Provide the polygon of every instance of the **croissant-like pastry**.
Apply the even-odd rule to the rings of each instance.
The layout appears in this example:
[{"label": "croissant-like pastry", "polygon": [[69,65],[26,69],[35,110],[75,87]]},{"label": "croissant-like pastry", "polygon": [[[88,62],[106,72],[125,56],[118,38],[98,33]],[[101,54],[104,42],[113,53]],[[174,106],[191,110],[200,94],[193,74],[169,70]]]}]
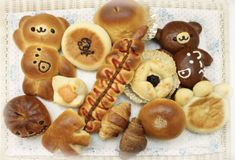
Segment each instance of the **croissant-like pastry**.
[{"label": "croissant-like pastry", "polygon": [[140,152],[140,151],[144,150],[147,144],[147,140],[145,136],[144,130],[139,119],[135,118],[132,118],[131,122],[129,123],[128,127],[125,131],[121,139],[119,147],[121,151],[128,152],[132,152],[132,153],[136,152]]},{"label": "croissant-like pastry", "polygon": [[111,53],[107,55],[105,62],[97,73],[96,78],[97,79],[91,91],[87,96],[83,104],[79,109],[79,113],[84,116],[86,121],[86,125],[85,130],[88,132],[99,132],[101,125],[101,121],[103,117],[107,112],[111,108],[115,102],[117,98],[125,89],[125,85],[130,83],[134,76],[134,72],[138,66],[141,62],[141,55],[144,50],[144,43],[140,40],[146,32],[148,27],[144,26],[138,30],[132,39],[128,38],[117,41],[113,46]]},{"label": "croissant-like pastry", "polygon": [[127,127],[128,125],[131,112],[131,105],[128,103],[121,103],[117,106],[112,107],[107,113],[106,113],[101,122],[101,128],[99,134],[100,137],[105,140],[113,137],[117,137],[119,133],[124,131]]}]

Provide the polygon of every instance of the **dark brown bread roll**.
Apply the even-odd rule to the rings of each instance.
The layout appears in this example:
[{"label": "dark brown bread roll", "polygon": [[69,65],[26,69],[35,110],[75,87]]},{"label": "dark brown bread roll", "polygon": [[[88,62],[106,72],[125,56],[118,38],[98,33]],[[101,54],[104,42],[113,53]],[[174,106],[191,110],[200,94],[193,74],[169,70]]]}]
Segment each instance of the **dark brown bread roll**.
[{"label": "dark brown bread roll", "polygon": [[16,97],[9,101],[6,106],[4,110],[4,115],[5,123],[8,129],[14,134],[20,137],[24,138],[33,136],[42,133],[49,127],[51,123],[50,116],[47,109],[46,108],[38,99],[32,96],[28,96],[24,95],[22,96]]}]

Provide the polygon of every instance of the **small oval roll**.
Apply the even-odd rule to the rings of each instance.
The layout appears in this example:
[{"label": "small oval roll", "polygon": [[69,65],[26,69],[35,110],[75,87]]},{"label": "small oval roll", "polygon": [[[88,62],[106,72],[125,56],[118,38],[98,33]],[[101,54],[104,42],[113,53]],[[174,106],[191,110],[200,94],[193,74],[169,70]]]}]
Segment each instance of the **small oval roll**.
[{"label": "small oval roll", "polygon": [[111,0],[99,9],[96,13],[94,17],[94,22],[99,25],[103,27],[109,34],[113,42],[120,39],[125,38],[131,38],[134,34],[137,29],[144,25],[147,25],[149,18],[148,20],[149,15],[147,7],[145,7],[134,0]]},{"label": "small oval roll", "polygon": [[64,54],[65,57],[75,66],[84,70],[95,70],[99,68],[103,63],[106,56],[111,50],[111,40],[108,34],[103,28],[98,25],[90,23],[79,23],[77,24],[71,25],[65,32],[62,39],[62,50]]},{"label": "small oval roll", "polygon": [[163,98],[161,99],[156,99],[148,103],[140,110],[139,117],[146,133],[148,135],[158,139],[171,139],[176,137],[180,135],[184,129],[185,127],[185,115],[181,107],[175,101],[168,99]]}]

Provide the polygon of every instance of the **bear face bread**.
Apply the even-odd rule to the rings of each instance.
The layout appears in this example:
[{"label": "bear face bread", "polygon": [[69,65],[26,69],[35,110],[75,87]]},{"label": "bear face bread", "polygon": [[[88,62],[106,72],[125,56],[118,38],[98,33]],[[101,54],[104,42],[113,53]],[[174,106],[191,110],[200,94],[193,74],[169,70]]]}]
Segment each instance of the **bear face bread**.
[{"label": "bear face bread", "polygon": [[106,31],[98,25],[89,23],[78,23],[80,24],[75,24],[69,27],[65,32],[62,41],[62,49],[65,56],[69,61],[77,67],[86,70],[95,70],[99,68],[103,63],[106,56],[110,51],[111,49],[111,41]]},{"label": "bear face bread", "polygon": [[171,139],[176,137],[180,135],[184,129],[185,127],[185,115],[183,110],[180,105],[179,105],[174,101],[169,99],[161,98],[160,99],[156,99],[148,103],[140,109],[139,116],[138,116],[142,124],[146,134],[155,138],[160,139]]},{"label": "bear face bread", "polygon": [[163,29],[159,29],[158,28],[157,33],[154,39],[155,40],[160,44],[162,48],[174,54],[180,50],[186,47],[187,48],[197,48],[199,44],[199,34],[201,33],[202,29],[201,25],[199,23],[195,22],[189,22],[189,23],[181,21],[172,21],[165,25]]},{"label": "bear face bread", "polygon": [[81,115],[85,116],[86,120],[86,125],[85,129],[89,132],[98,132],[101,126],[101,121],[103,117],[107,112],[111,108],[115,102],[117,98],[124,90],[126,84],[130,83],[134,75],[135,70],[140,63],[140,59],[141,55],[144,50],[144,43],[140,40],[145,34],[148,28],[147,26],[142,26],[135,34],[133,39],[123,39],[116,42],[113,46],[111,53],[107,56],[104,64],[99,70],[96,75],[96,81],[91,91],[86,98],[82,106],[80,107],[79,112]]},{"label": "bear face bread", "polygon": [[114,41],[124,38],[131,38],[134,34],[137,29],[144,25],[147,25],[148,17],[149,13],[147,7],[146,8],[136,2],[137,1],[131,0],[124,1],[116,0],[111,0],[111,1],[107,3],[98,10],[95,15],[94,20],[95,23],[101,26],[107,31],[111,38],[113,43]]},{"label": "bear face bread", "polygon": [[52,77],[58,74],[69,77],[74,77],[76,74],[76,68],[62,56],[60,55],[59,54],[57,50],[48,46],[36,44],[31,46],[26,49],[21,61],[21,67],[25,75],[25,78],[23,84],[23,89],[25,94],[30,95],[36,95],[47,100],[52,100],[53,98]]},{"label": "bear face bread", "polygon": [[189,23],[181,21],[174,21],[169,23],[162,29],[158,29],[155,39],[161,46],[164,49],[170,52],[174,55],[174,60],[176,61],[177,73],[179,77],[182,86],[187,88],[191,88],[198,82],[207,78],[204,77],[204,66],[210,66],[213,60],[209,53],[203,50],[198,48],[199,42],[199,34],[201,33],[202,29],[201,25],[196,22],[189,22]]},{"label": "bear face bread", "polygon": [[5,123],[8,129],[14,134],[20,137],[25,138],[37,135],[42,133],[50,126],[51,122],[50,116],[47,109],[46,108],[38,99],[32,96],[28,96],[24,95],[23,96],[19,96],[14,98],[8,102],[4,109],[4,115]]},{"label": "bear face bread", "polygon": [[48,150],[53,153],[58,150],[67,155],[74,155],[79,154],[81,148],[89,145],[90,141],[90,134],[83,130],[85,123],[84,118],[80,116],[75,112],[71,109],[68,109],[61,114],[60,114],[44,134],[42,137],[42,143],[44,147]]},{"label": "bear face bread", "polygon": [[220,84],[213,86],[211,82],[207,81],[201,81],[195,85],[192,90],[184,88],[181,89],[176,92],[175,99],[178,103],[182,105],[186,116],[186,126],[190,131],[198,133],[210,133],[215,131],[223,127],[224,126],[227,119],[228,113],[228,107],[225,98],[229,91],[229,88],[227,84]]},{"label": "bear face bread", "polygon": [[69,24],[64,18],[58,17],[48,14],[38,14],[34,16],[25,16],[20,20],[19,27],[14,33],[13,37],[16,44],[20,50],[24,52],[27,47],[32,45],[36,43],[48,45],[58,50],[60,49],[62,37],[64,32],[69,25]]},{"label": "bear face bread", "polygon": [[127,127],[129,122],[129,120],[131,113],[131,105],[127,103],[121,103],[118,105],[113,107],[106,113],[101,122],[101,127],[99,132],[99,136],[104,140],[114,137],[117,137],[119,133],[123,132]]},{"label": "bear face bread", "polygon": [[87,88],[84,82],[78,78],[72,78],[60,76],[54,76],[52,80],[52,84],[54,92],[54,102],[55,102],[64,106],[73,107],[79,107],[83,102],[87,93]]},{"label": "bear face bread", "polygon": [[125,90],[125,94],[132,100],[137,103],[146,103],[156,98],[161,98],[170,97],[179,86],[180,83],[176,72],[176,66],[174,61],[172,57],[168,55],[169,54],[162,50],[156,50],[152,51],[145,51],[142,55],[142,57],[143,63],[139,65],[137,69],[136,70],[134,77],[130,85],[127,85]]},{"label": "bear face bread", "polygon": [[181,84],[181,86],[188,88],[193,88],[194,85],[200,81],[206,79],[208,79],[204,77],[204,71],[205,66],[209,66],[212,62],[213,60],[211,56],[205,51],[201,49],[196,49],[184,48],[175,54],[174,59],[176,63],[178,77],[179,77]]}]

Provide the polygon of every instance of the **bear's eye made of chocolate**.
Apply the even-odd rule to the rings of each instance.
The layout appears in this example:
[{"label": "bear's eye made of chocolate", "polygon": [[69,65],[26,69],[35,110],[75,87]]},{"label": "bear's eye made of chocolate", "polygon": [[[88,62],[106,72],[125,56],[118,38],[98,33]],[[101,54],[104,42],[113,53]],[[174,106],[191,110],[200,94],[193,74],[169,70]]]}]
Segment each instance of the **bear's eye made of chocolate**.
[{"label": "bear's eye made of chocolate", "polygon": [[78,46],[79,50],[80,48],[81,54],[82,55],[88,56],[95,53],[93,52],[95,51],[90,50],[90,49],[92,42],[89,38],[82,38],[80,42],[79,40],[77,44],[78,44]]}]

